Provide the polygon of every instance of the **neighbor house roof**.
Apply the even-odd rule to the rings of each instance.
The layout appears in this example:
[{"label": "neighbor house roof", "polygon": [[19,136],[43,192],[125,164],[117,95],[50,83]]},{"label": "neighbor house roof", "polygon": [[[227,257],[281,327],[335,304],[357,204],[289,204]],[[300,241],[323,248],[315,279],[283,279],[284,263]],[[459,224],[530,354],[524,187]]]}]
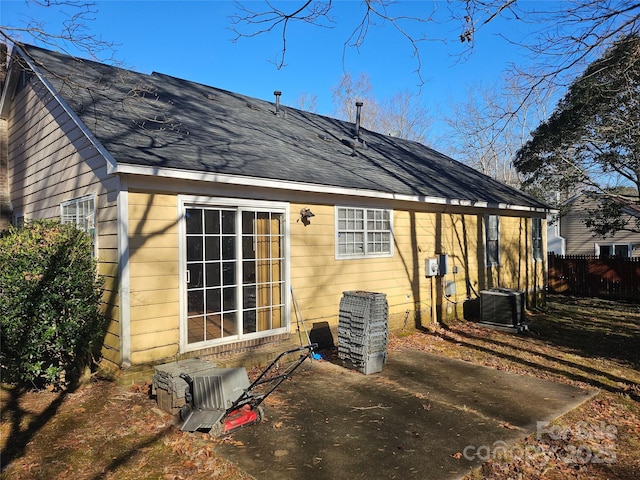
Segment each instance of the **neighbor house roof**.
[{"label": "neighbor house roof", "polygon": [[256,184],[264,182],[311,190],[358,192],[364,195],[442,203],[545,210],[547,206],[534,198],[495,180],[420,143],[377,133],[361,128],[354,151],[354,124],[285,106],[276,113],[277,104],[158,73],[144,74],[31,46],[21,46],[30,64],[64,104],[71,110],[110,156],[114,172],[150,174],[189,178],[233,178]]},{"label": "neighbor house roof", "polygon": [[630,188],[630,194],[611,193],[605,193],[593,190],[585,190],[571,197],[564,202],[565,208],[573,204],[577,203],[581,204],[577,207],[584,211],[584,203],[593,203],[608,200],[621,206],[622,208],[622,212],[633,217],[640,218],[640,205],[638,202],[638,195],[634,192],[633,188]]}]

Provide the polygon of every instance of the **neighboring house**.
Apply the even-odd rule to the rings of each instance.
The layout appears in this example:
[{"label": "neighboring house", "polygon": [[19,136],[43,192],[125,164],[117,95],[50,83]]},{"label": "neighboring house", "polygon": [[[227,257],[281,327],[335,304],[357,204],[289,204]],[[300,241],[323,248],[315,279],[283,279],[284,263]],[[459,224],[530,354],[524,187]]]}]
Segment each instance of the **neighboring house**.
[{"label": "neighboring house", "polygon": [[15,222],[51,217],[78,224],[93,236],[100,272],[106,279],[104,308],[111,321],[104,343],[103,363],[127,379],[151,365],[193,355],[223,361],[243,355],[245,364],[262,349],[283,347],[297,340],[296,319],[304,319],[308,330],[328,326],[336,333],[342,292],[358,290],[385,293],[388,302],[390,329],[425,327],[434,322],[462,316],[465,302],[476,300],[479,291],[497,286],[522,290],[534,302],[545,292],[547,205],[421,144],[372,132],[350,123],[280,105],[279,96],[268,102],[157,73],[146,75],[29,46],[14,47],[0,107],[8,165],[8,189]]},{"label": "neighboring house", "polygon": [[[634,233],[626,231],[618,231],[614,235],[604,237],[594,234],[584,223],[589,211],[597,207],[597,198],[592,194],[588,195],[580,194],[567,201],[563,209],[563,214],[560,220],[560,234],[565,239],[566,247],[566,255],[585,255],[605,257],[618,256],[626,258],[635,257],[640,257],[640,233]],[[637,205],[630,204],[623,210],[627,216],[640,217],[640,210]]]}]

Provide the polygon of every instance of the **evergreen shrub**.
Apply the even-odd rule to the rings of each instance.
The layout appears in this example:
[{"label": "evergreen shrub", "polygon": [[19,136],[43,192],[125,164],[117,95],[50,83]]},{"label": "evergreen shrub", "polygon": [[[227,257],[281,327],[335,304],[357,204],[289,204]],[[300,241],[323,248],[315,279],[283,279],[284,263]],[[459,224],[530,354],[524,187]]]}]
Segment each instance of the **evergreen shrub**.
[{"label": "evergreen shrub", "polygon": [[72,224],[64,224],[51,220],[38,220],[27,224],[21,228],[12,227],[0,237],[0,318],[1,326],[0,365],[3,382],[24,385],[30,384],[38,388],[49,386],[62,389],[78,378],[91,363],[93,350],[102,346],[106,324],[100,309],[104,281],[97,274],[97,264],[92,254],[93,248],[89,236]]}]

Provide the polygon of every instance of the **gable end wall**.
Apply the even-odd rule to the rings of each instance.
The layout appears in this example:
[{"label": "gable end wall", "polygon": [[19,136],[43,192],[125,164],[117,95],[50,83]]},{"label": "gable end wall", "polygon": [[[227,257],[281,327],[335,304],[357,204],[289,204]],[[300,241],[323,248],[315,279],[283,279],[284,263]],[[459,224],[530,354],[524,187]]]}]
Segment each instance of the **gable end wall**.
[{"label": "gable end wall", "polygon": [[116,206],[118,179],[107,175],[105,160],[88,141],[80,129],[36,77],[32,76],[28,82],[19,85],[9,110],[6,135],[7,179],[10,200],[14,213],[23,215],[26,221],[47,218],[60,218],[60,202],[92,194],[96,195],[97,217],[96,221],[99,267],[99,273],[105,277],[104,312],[112,319],[105,340],[104,358],[113,365],[119,364],[120,339],[118,319],[118,262]]}]

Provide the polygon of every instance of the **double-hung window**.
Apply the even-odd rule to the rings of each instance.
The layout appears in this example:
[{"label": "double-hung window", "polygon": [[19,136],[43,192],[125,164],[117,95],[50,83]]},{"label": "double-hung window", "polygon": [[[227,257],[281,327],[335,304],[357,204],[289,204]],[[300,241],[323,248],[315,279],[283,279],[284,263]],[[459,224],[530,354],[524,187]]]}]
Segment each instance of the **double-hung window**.
[{"label": "double-hung window", "polygon": [[485,250],[486,266],[495,266],[499,265],[499,215],[485,215]]},{"label": "double-hung window", "polygon": [[389,256],[393,255],[392,232],[392,211],[387,209],[343,207],[336,207],[336,258],[342,259],[374,256],[378,257]]},{"label": "double-hung window", "polygon": [[61,223],[73,223],[80,229],[84,231],[90,235],[94,249],[94,256],[96,253],[96,208],[94,195],[90,195],[66,201],[61,204]]}]

